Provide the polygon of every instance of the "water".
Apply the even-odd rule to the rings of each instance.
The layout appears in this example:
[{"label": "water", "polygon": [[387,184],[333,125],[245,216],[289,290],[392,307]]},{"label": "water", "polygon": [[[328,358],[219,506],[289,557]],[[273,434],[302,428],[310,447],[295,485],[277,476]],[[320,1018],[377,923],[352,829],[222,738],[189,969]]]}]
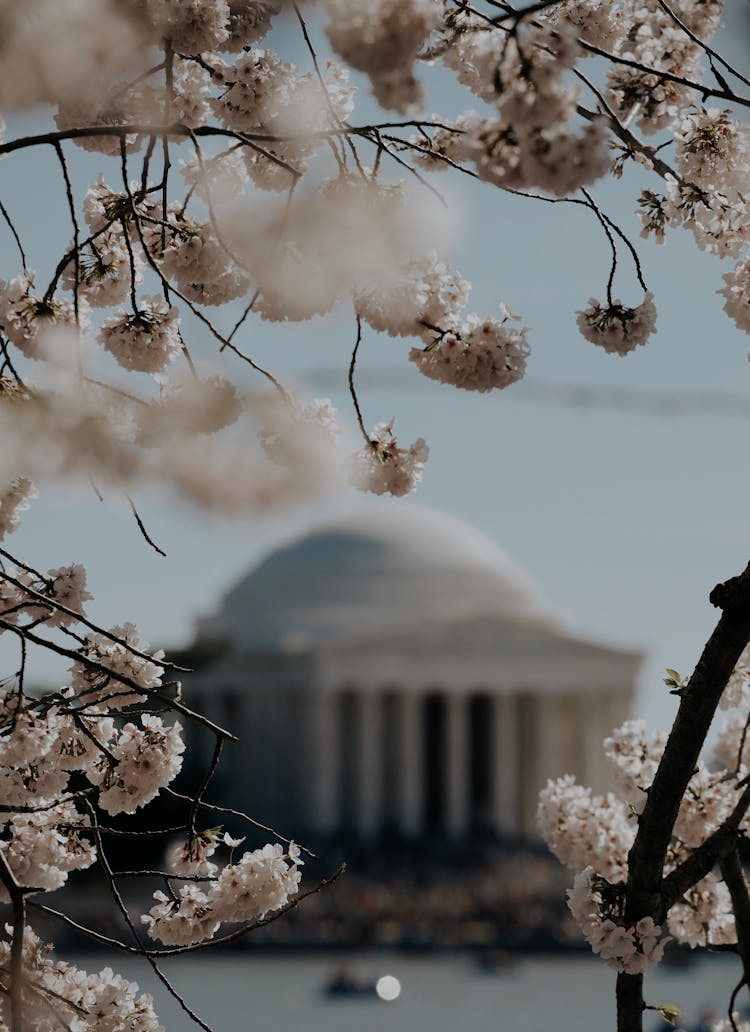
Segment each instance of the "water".
[{"label": "water", "polygon": [[[603,1032],[614,1029],[614,973],[590,955],[523,959],[515,973],[497,976],[482,973],[463,955],[416,958],[398,955],[300,955],[208,954],[177,959],[163,968],[195,1011],[218,1032],[438,1032]],[[647,981],[648,1002],[676,1002],[690,1018],[708,1004],[724,1013],[731,989],[739,978],[739,960],[729,956],[714,956],[701,959],[684,972],[660,967]],[[68,958],[86,970],[100,970],[106,963],[154,995],[160,1019],[168,1032],[184,1032],[196,1028],[173,1000],[166,998],[145,963],[103,954]],[[401,996],[390,1004],[374,998],[326,999],[320,989],[333,969],[342,965],[372,979],[387,973],[396,976],[402,984]],[[657,1027],[657,1015],[647,1015],[646,1030]]]}]

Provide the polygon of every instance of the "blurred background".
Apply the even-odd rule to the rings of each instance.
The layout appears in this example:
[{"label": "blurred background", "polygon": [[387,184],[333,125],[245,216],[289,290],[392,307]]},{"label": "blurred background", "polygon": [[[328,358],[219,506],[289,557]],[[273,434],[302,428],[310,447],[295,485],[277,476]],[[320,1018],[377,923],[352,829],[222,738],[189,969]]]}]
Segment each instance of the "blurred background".
[{"label": "blurred background", "polygon": [[[470,309],[494,315],[503,301],[531,328],[528,378],[505,392],[473,397],[427,381],[406,361],[408,342],[365,333],[357,382],[367,425],[394,417],[402,444],[424,435],[432,451],[416,501],[374,501],[343,488],[291,510],[235,521],[193,509],[156,488],[143,489],[135,499],[152,538],[168,553],[162,558],[144,544],[124,496],[46,482],[12,541],[13,551],[39,568],[80,561],[88,567],[92,618],[105,626],[133,619],[143,636],[195,668],[185,690],[196,704],[243,731],[243,745],[231,756],[214,793],[317,849],[306,883],[348,860],[348,874],[251,940],[254,948],[288,952],[207,957],[195,1006],[220,1029],[240,1029],[252,1022],[302,1022],[332,1029],[485,1027],[488,1021],[586,1031],[612,1024],[614,974],[583,952],[563,902],[569,876],[545,855],[533,827],[534,798],[547,777],[570,772],[601,790],[607,786],[597,746],[628,713],[667,728],[676,707],[661,680],[665,666],[689,674],[716,619],[707,597],[713,584],[742,570],[748,559],[748,342],[721,311],[722,266],[677,230],[662,248],[638,239],[640,224],[633,214],[645,177],[629,169],[621,181],[599,184],[595,199],[639,246],[647,283],[657,298],[658,334],[626,360],[601,353],[577,334],[574,312],[605,290],[609,249],[591,212],[507,196],[452,172],[435,179],[448,204],[434,209],[441,252],[473,284]],[[344,422],[354,425],[345,377],[356,330],[350,312],[292,327],[249,321],[239,343],[287,385],[333,400]],[[0,161],[0,191],[44,280],[70,235],[58,166],[21,152]],[[702,1006],[722,1007],[738,974],[730,960],[713,957],[689,973],[667,968],[653,979],[654,1004],[677,1000],[695,1020]],[[718,48],[742,66],[750,37],[750,14],[742,0],[730,0]],[[431,109],[451,117],[469,104],[439,67],[425,70]],[[203,331],[192,327],[202,365],[254,387],[244,367],[217,353]],[[296,23],[280,21],[269,43],[287,58],[308,62]],[[70,149],[77,196],[95,179],[101,161]],[[614,294],[629,305],[642,297],[631,268],[620,264]],[[48,128],[49,111],[9,120],[7,138]],[[29,673],[39,686],[58,683],[65,671],[41,656]],[[384,973],[397,977],[402,992],[386,1006],[374,988]],[[0,235],[3,277],[17,274],[12,240]],[[355,116],[363,123],[376,116],[363,80]],[[168,1002],[159,1008],[168,1029],[189,1027]],[[229,330],[239,313],[231,307],[217,312],[217,325]],[[195,983],[194,966],[175,965],[177,982]],[[13,649],[0,641],[2,668],[15,670]],[[81,916],[95,917],[96,899],[81,893]],[[207,743],[195,739],[196,763],[206,760]]]}]

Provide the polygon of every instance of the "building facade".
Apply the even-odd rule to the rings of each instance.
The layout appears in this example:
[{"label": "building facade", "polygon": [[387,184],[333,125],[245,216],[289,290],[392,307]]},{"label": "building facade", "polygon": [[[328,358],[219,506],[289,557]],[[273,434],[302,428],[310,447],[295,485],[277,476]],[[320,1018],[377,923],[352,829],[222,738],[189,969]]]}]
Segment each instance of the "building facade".
[{"label": "building facade", "polygon": [[227,593],[216,615],[201,622],[196,647],[210,646],[215,657],[185,682],[188,702],[239,735],[240,742],[224,750],[219,794],[261,821],[313,836],[346,835],[368,840],[391,834],[408,839],[437,835],[457,838],[484,833],[507,839],[533,839],[536,799],[547,778],[569,773],[601,792],[609,785],[601,741],[630,714],[639,655],[579,639],[547,608],[526,576],[487,538],[465,524],[428,509],[411,505],[387,507],[323,525],[279,548]]}]

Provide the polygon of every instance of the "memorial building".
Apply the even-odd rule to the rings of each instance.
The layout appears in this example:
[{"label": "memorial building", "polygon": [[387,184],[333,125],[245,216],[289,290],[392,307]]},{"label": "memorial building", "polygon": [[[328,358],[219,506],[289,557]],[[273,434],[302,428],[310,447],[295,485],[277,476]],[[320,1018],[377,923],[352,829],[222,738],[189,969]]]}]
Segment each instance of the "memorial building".
[{"label": "memorial building", "polygon": [[528,578],[497,545],[474,528],[451,517],[420,506],[395,503],[321,525],[277,548],[228,592],[214,615],[201,621],[193,651],[209,658],[184,682],[187,702],[239,735],[240,742],[224,749],[216,794],[267,824],[320,838],[337,835],[372,840],[387,836],[416,840],[436,835],[458,840],[478,833],[513,841],[535,839],[536,796],[548,777],[568,773],[601,792],[609,786],[601,741],[630,714],[640,655],[579,638],[544,602]]}]

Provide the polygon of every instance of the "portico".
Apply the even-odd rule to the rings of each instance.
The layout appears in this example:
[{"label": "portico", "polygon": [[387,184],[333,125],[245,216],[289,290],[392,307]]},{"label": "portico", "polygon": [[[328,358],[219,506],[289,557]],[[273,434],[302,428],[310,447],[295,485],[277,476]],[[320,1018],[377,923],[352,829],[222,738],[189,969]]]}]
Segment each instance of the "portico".
[{"label": "portico", "polygon": [[343,833],[367,840],[383,836],[464,838],[481,832],[509,838],[533,838],[536,799],[547,778],[569,773],[600,791],[608,786],[601,742],[629,713],[639,655],[578,639],[546,608],[529,582],[491,542],[464,525],[418,507],[407,507],[386,519],[359,517],[321,528],[278,551],[227,596],[217,618],[203,623],[203,636],[222,636],[230,643],[221,661],[193,676],[188,691],[231,697],[236,726],[246,732],[223,783],[224,791],[242,785],[243,808],[263,820],[324,836]]}]

